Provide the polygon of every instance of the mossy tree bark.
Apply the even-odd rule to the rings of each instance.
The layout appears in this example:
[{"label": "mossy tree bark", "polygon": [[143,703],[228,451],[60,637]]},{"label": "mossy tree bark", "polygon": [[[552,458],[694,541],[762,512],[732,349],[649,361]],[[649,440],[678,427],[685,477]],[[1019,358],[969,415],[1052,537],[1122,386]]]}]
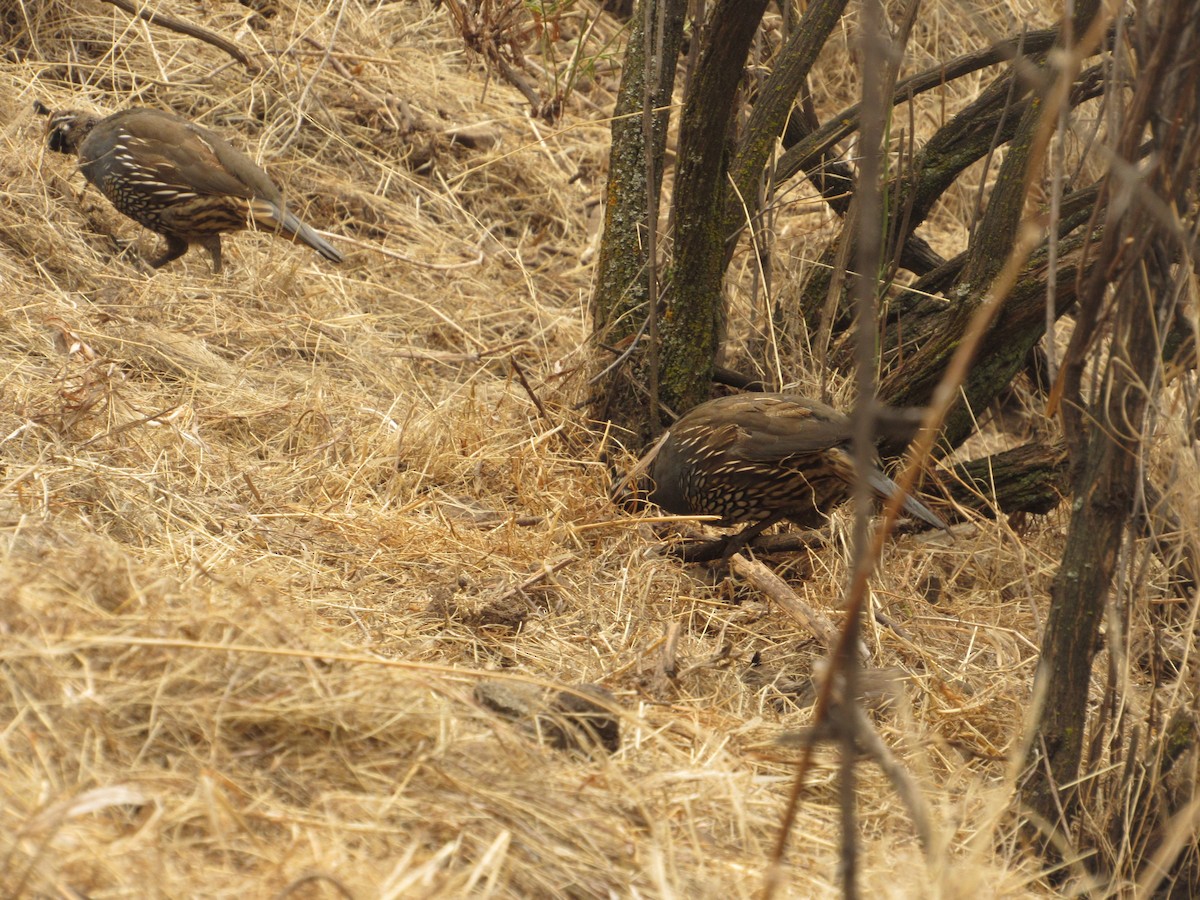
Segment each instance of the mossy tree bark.
[{"label": "mossy tree bark", "polygon": [[719,0],[710,12],[707,33],[685,103],[680,126],[680,148],[673,205],[676,228],[675,254],[664,298],[661,330],[662,344],[660,364],[661,401],[670,408],[682,412],[708,398],[711,378],[724,322],[723,275],[724,271],[726,180],[735,102],[744,62],[768,0]]},{"label": "mossy tree bark", "polygon": [[[650,4],[649,19],[654,24],[647,39],[645,10],[640,8],[632,23],[613,120],[610,160],[606,194],[604,231],[598,258],[592,310],[595,334],[602,345],[622,348],[642,332],[649,304],[648,247],[645,230],[658,224],[648,222],[651,195],[656,198],[661,190],[669,117],[682,38],[686,0],[642,0]],[[633,354],[628,368],[615,371],[598,401],[596,415],[646,435],[646,360],[643,354]],[[648,147],[643,117],[647,101],[652,109],[651,139]],[[648,86],[647,73],[657,73],[657,82]],[[653,184],[646,180],[649,171],[653,171]],[[648,168],[647,153],[652,161]]]}]

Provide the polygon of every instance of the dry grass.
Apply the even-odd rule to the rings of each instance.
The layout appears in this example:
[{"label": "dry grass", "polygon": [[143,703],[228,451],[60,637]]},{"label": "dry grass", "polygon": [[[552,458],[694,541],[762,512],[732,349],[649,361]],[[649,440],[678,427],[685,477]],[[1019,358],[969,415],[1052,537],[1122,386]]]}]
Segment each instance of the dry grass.
[{"label": "dry grass", "polygon": [[[0,891],[6,896],[536,896],[749,897],[759,889],[797,753],[777,739],[809,721],[807,682],[818,654],[807,634],[755,596],[660,555],[651,527],[609,507],[603,441],[575,411],[587,362],[588,258],[602,192],[612,74],[588,79],[555,128],[528,119],[523,99],[467,56],[447,17],[430,2],[324,5],[278,0],[268,20],[232,2],[178,9],[272,60],[254,77],[210,47],[136,22],[106,4],[20,3],[7,16],[8,53],[0,67],[0,285],[0,607],[3,738],[0,742]],[[1027,709],[1043,600],[1063,521],[1054,516],[1021,535],[995,522],[957,540],[903,538],[890,545],[874,596],[905,634],[876,628],[867,635],[872,665],[898,673],[897,703],[875,717],[885,738],[916,774],[934,810],[939,844],[924,861],[894,791],[873,765],[861,768],[865,887],[871,897],[1008,897],[1050,893],[1008,837],[1009,766]],[[346,238],[347,264],[333,268],[306,249],[248,233],[226,240],[226,274],[215,278],[199,250],[148,278],[124,252],[151,254],[157,239],[114,212],[66,158],[44,151],[34,98],[53,106],[166,105],[218,129],[262,159],[315,226]],[[621,751],[594,759],[558,751],[476,705],[472,691],[483,678],[607,686],[623,710]],[[824,752],[791,846],[790,895],[807,898],[833,892],[837,862],[835,756]],[[836,518],[829,544],[782,567],[809,604],[835,612],[846,576],[846,523]],[[922,42],[978,46],[998,13],[954,18],[942,8]],[[827,61],[818,102],[827,111],[854,95],[843,64]],[[678,681],[655,675],[670,626],[680,626]],[[519,365],[546,414],[513,374]],[[823,225],[796,215],[796,234]]]}]

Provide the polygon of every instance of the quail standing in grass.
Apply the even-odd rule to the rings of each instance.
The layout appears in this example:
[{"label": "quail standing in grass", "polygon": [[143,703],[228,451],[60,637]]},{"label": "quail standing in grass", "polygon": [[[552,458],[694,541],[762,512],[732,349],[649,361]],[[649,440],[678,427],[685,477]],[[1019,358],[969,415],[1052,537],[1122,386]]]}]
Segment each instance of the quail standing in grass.
[{"label": "quail standing in grass", "polygon": [[[654,484],[649,498],[664,510],[678,515],[716,515],[723,526],[747,525],[725,548],[726,558],[768,527],[785,519],[807,529],[822,524],[829,511],[849,498],[856,482],[856,468],[849,448],[853,427],[850,419],[825,404],[785,392],[727,396],[702,403],[674,423],[652,463],[651,474]],[[886,499],[900,488],[873,465],[865,476],[875,493]],[[945,529],[943,520],[910,496],[903,503],[908,513],[935,527]]]},{"label": "quail standing in grass", "polygon": [[194,242],[210,251],[215,274],[221,271],[221,234],[253,227],[276,232],[291,240],[303,242],[334,263],[342,261],[342,254],[286,208],[282,193],[265,172],[248,157],[213,132],[168,112],[144,108],[129,109],[104,117],[76,110],[52,112],[39,105],[39,110],[49,114],[48,147],[57,152],[78,154],[79,167],[86,179],[104,193],[117,210],[166,238],[166,252],[149,263],[156,269],[183,255]]}]

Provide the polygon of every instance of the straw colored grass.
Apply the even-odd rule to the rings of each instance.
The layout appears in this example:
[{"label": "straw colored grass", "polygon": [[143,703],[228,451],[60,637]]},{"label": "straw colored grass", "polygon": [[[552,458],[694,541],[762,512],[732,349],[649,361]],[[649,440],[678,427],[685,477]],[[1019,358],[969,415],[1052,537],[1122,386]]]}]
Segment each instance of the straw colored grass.
[{"label": "straw colored grass", "polygon": [[[609,505],[606,474],[614,447],[578,412],[590,359],[586,306],[604,171],[614,74],[599,66],[553,126],[528,118],[524,99],[467,53],[444,11],[429,2],[325,5],[283,0],[254,9],[226,2],[173,10],[234,39],[269,63],[251,74],[215,49],[92,1],[21,3],[3,14],[8,53],[0,68],[0,286],[0,706],[0,892],[6,896],[749,897],[758,892],[799,751],[780,738],[808,724],[816,649],[810,635],[756,594],[665,557],[653,527]],[[891,672],[893,704],[873,714],[885,740],[913,771],[934,811],[938,843],[927,863],[888,780],[870,763],[860,767],[864,889],[873,897],[1009,897],[1050,892],[1010,839],[1008,762],[1027,715],[1039,619],[1064,524],[1057,514],[1019,534],[994,521],[956,539],[902,536],[890,545],[874,588],[876,603],[904,632],[870,626],[870,666]],[[34,98],[54,107],[168,106],[220,131],[269,167],[299,212],[347,251],[343,267],[264,234],[226,238],[226,273],[216,278],[199,250],[148,277],[136,264],[158,240],[120,215],[61,157],[45,150]],[[592,682],[608,687],[621,711],[622,746],[613,756],[563,752],[476,704],[473,691],[486,678],[550,687]],[[836,756],[823,750],[788,855],[790,896],[829,895],[837,882]],[[805,601],[835,617],[847,574],[847,520],[836,515],[827,542],[778,565]],[[1011,25],[994,9],[963,18],[936,4],[919,41],[934,58],[979,44]],[[851,67],[830,58],[815,81],[824,111],[852,101]],[[794,235],[829,236],[829,218],[799,209],[787,222]],[[660,675],[670,629],[679,628],[674,682]]]}]

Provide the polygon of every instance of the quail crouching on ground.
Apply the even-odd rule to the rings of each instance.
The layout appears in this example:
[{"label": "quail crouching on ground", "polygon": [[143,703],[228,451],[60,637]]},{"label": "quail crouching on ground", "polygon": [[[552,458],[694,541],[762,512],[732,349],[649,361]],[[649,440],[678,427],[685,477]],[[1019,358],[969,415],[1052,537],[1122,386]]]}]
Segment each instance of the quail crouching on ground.
[{"label": "quail crouching on ground", "polygon": [[[850,419],[825,404],[788,393],[737,394],[712,400],[693,408],[672,426],[651,465],[653,487],[648,498],[673,515],[719,515],[721,526],[746,525],[725,547],[726,559],[767,528],[785,518],[804,528],[818,527],[833,508],[851,497],[857,474],[849,447],[853,427]],[[864,474],[874,492],[885,500],[900,489],[892,480],[873,466]],[[942,519],[912,497],[905,497],[904,508],[911,515],[939,529],[948,528]]]},{"label": "quail crouching on ground", "polygon": [[149,264],[156,269],[183,255],[194,242],[211,252],[214,274],[221,271],[221,234],[251,228],[276,232],[291,240],[303,242],[333,262],[342,262],[342,254],[286,208],[282,193],[265,172],[248,157],[213,132],[168,112],[144,108],[129,109],[104,117],[77,110],[52,111],[38,103],[37,110],[48,115],[48,147],[56,152],[77,154],[80,169],[88,181],[104,193],[118,211],[166,238],[166,252]]}]

